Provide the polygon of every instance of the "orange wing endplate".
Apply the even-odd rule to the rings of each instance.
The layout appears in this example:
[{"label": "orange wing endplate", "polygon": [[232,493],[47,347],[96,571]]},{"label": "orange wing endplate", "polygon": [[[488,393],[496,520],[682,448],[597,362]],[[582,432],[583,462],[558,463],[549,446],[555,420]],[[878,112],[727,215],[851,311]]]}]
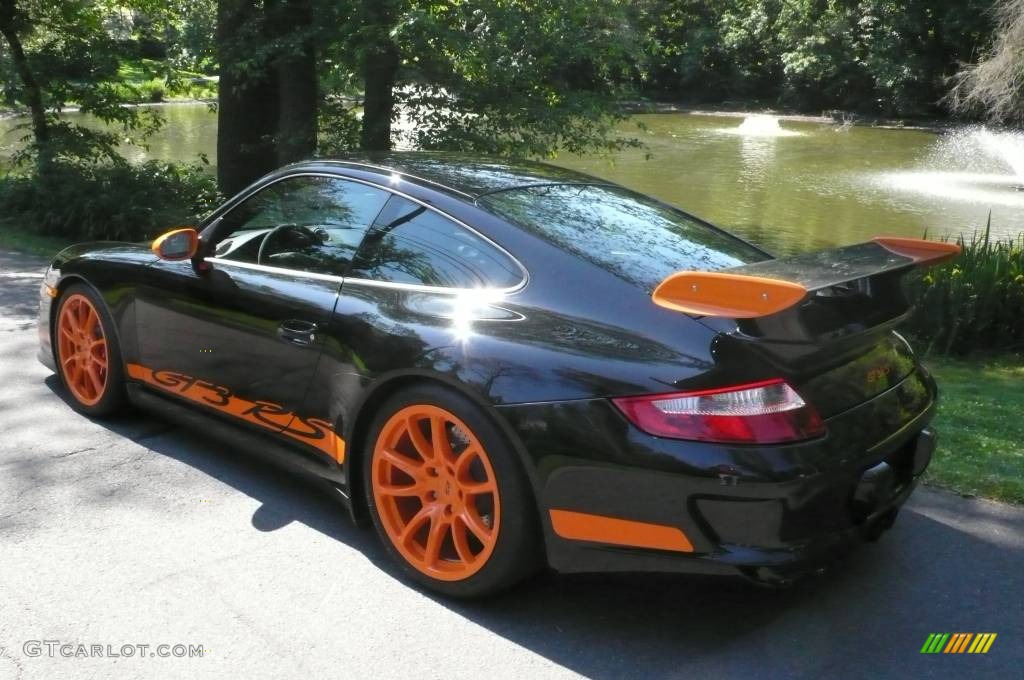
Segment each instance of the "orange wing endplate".
[{"label": "orange wing endplate", "polygon": [[693,315],[741,318],[755,318],[777,313],[800,302],[809,293],[805,287],[797,283],[773,279],[720,272],[683,271],[673,274],[661,282],[652,295],[653,301],[659,306]]},{"label": "orange wing endplate", "polygon": [[935,265],[949,260],[957,256],[961,251],[961,247],[955,243],[898,237],[879,236],[871,240],[894,253],[911,259],[917,264]]}]

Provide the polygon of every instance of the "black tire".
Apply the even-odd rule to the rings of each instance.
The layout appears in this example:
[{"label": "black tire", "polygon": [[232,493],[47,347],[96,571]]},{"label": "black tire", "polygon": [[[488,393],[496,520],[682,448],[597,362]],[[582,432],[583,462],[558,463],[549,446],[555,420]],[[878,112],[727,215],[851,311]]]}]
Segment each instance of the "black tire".
[{"label": "black tire", "polygon": [[[57,371],[63,385],[69,396],[68,403],[77,411],[87,416],[101,418],[109,417],[124,411],[127,404],[124,369],[121,349],[113,320],[102,298],[92,287],[82,283],[75,283],[62,290],[57,302],[53,322],[52,342]],[[73,300],[76,295],[86,297],[96,311],[106,343],[107,374],[102,395],[95,404],[82,403],[70,385],[62,363],[60,350],[58,346],[62,311],[69,300]]]},{"label": "black tire", "polygon": [[[535,502],[526,473],[504,436],[485,411],[465,397],[441,386],[424,384],[403,390],[390,398],[381,406],[370,427],[361,453],[363,489],[368,510],[377,533],[388,554],[401,568],[407,578],[443,595],[461,598],[468,598],[489,595],[511,587],[536,571],[540,564],[542,538]],[[493,470],[500,500],[500,524],[493,550],[478,571],[461,580],[445,580],[434,578],[416,568],[396,548],[384,527],[373,489],[373,462],[376,445],[384,427],[395,414],[408,407],[426,405],[443,408],[462,421],[481,444]]]}]

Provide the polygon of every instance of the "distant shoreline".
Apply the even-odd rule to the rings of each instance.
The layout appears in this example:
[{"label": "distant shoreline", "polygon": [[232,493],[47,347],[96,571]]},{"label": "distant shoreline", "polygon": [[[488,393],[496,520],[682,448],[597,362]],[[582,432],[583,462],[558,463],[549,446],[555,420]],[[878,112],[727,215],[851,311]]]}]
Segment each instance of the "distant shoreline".
[{"label": "distant shoreline", "polygon": [[[122,106],[129,108],[146,107],[158,107],[192,105],[208,105],[217,103],[217,99],[197,99],[190,98],[186,99],[169,99],[158,102],[139,102],[122,104]],[[0,120],[21,117],[26,117],[30,114],[27,109],[20,110],[8,109],[0,109]],[[61,109],[61,113],[76,113],[80,112],[80,107],[76,106],[69,106]]]},{"label": "distant shoreline", "polygon": [[[840,111],[824,112],[820,115],[789,112],[768,107],[742,106],[699,105],[680,102],[660,102],[635,100],[623,102],[621,112],[628,114],[657,114],[668,113],[729,118],[743,118],[754,115],[770,115],[782,121],[786,121],[840,126],[849,125],[898,130],[924,131],[936,133],[944,133],[955,127],[980,123],[976,121],[965,121],[949,119],[906,119],[877,117]],[[123,105],[127,107],[152,107],[209,105],[217,103],[217,99],[171,99],[160,102],[140,102]],[[0,109],[0,121],[28,115],[27,110]],[[79,107],[72,106],[62,109],[62,113],[79,113]]]},{"label": "distant shoreline", "polygon": [[786,121],[834,125],[838,126],[851,125],[885,129],[923,131],[939,133],[945,132],[952,128],[975,123],[977,121],[964,121],[948,119],[906,119],[877,117],[835,110],[818,115],[789,112],[768,107],[745,107],[689,104],[681,102],[627,101],[622,106],[623,113],[634,114],[647,114],[676,113],[699,116],[710,116],[734,118],[743,118],[754,115],[771,115],[782,121]]}]

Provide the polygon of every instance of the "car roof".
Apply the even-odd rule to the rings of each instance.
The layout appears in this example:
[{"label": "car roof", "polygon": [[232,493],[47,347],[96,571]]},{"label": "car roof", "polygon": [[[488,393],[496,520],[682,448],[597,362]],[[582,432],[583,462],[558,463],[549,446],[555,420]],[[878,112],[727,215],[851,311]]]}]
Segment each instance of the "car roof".
[{"label": "car roof", "polygon": [[474,200],[485,194],[515,188],[551,184],[609,184],[609,182],[578,172],[539,162],[519,159],[508,159],[461,153],[429,152],[383,152],[301,162],[287,167],[290,171],[343,166],[388,176],[397,174],[406,181]]}]

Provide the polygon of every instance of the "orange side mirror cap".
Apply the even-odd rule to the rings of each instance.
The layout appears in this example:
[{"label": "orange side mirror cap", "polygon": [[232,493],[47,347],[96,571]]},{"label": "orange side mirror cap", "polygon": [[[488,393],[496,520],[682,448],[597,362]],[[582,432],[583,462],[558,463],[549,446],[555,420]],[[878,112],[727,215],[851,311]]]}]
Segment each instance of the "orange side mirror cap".
[{"label": "orange side mirror cap", "polygon": [[152,244],[151,249],[158,257],[165,260],[176,261],[190,259],[197,254],[199,242],[199,235],[196,229],[188,227],[175,229],[165,233],[155,239]]}]

